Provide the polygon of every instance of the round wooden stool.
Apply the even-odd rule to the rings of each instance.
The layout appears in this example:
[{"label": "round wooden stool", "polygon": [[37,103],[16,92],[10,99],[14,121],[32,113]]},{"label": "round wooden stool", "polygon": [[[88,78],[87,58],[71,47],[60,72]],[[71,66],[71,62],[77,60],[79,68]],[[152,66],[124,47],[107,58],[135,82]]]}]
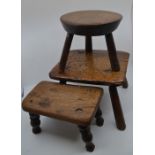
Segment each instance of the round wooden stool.
[{"label": "round wooden stool", "polygon": [[106,11],[98,11],[93,10],[89,11],[80,11],[68,13],[60,17],[62,23],[64,27],[67,32],[67,35],[62,55],[60,62],[60,68],[62,72],[64,71],[66,64],[71,44],[73,37],[74,34],[80,35],[84,35],[86,38],[86,45],[85,43],[86,52],[91,52],[92,50],[92,36],[94,36],[105,35],[107,46],[109,52],[109,56],[112,70],[114,71],[118,71],[121,69],[120,68],[116,52],[116,50],[114,42],[112,33],[118,26],[122,18],[120,14],[112,12]]}]

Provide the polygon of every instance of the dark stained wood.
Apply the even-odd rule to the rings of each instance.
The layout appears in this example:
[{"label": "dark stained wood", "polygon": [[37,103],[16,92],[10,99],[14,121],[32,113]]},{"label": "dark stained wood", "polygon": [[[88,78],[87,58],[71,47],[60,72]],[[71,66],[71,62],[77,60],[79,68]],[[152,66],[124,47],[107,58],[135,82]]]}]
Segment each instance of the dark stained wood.
[{"label": "dark stained wood", "polygon": [[125,79],[122,86],[124,87],[122,88],[128,88],[128,82],[126,76]]},{"label": "dark stained wood", "polygon": [[115,118],[116,122],[117,128],[121,130],[125,130],[126,126],[122,110],[118,94],[117,89],[115,86],[110,86],[109,89],[111,100],[113,108]]},{"label": "dark stained wood", "polygon": [[90,36],[86,36],[85,39],[85,48],[86,52],[92,52],[92,37]]},{"label": "dark stained wood", "polygon": [[99,126],[103,126],[104,120],[102,117],[102,112],[99,106],[98,108],[95,116],[96,120],[96,125]]},{"label": "dark stained wood", "polygon": [[31,122],[32,130],[33,133],[36,134],[40,133],[41,132],[40,123],[40,116],[36,114],[30,113],[29,112]]},{"label": "dark stained wood", "polygon": [[122,18],[122,15],[119,14],[114,12],[98,10],[89,10],[85,11],[81,11],[71,12],[63,15],[60,19],[66,31],[73,34],[82,35],[87,35],[94,36],[107,34],[115,30],[118,26]]},{"label": "dark stained wood", "polygon": [[120,71],[120,67],[119,62],[117,56],[116,49],[112,33],[110,33],[106,35],[105,34],[106,42],[108,50],[109,57],[112,70],[115,71]]},{"label": "dark stained wood", "polygon": [[87,150],[87,151],[92,152],[94,151],[95,147],[95,146],[92,142],[92,138],[93,138],[92,134],[90,130],[90,126],[79,126],[79,131],[80,129],[81,136],[83,140],[86,144],[85,146]]},{"label": "dark stained wood", "polygon": [[80,125],[86,125],[90,124],[92,120],[95,115],[97,109],[101,98],[104,91],[100,88],[94,87],[78,86],[68,85],[50,82],[44,81],[40,83],[28,94],[28,95],[23,101],[22,106],[24,110],[33,113],[40,115],[42,115],[67,121]]},{"label": "dark stained wood", "polygon": [[65,72],[61,74],[59,68],[59,64],[58,64],[53,68],[49,74],[50,78],[58,80],[64,80],[69,81],[86,83],[91,84],[107,85],[111,85],[118,86],[123,84],[125,76],[126,76],[127,65],[128,65],[129,54],[125,52],[117,52],[118,56],[118,59],[120,63],[120,71],[118,72],[112,71],[109,59],[108,52],[106,51],[100,50],[96,50],[91,53],[85,53],[85,50],[74,50],[70,52],[66,66]]},{"label": "dark stained wood", "polygon": [[64,71],[66,64],[69,52],[71,44],[73,38],[73,34],[71,34],[67,33],[66,39],[64,45],[61,58],[60,61],[60,71],[63,72],[64,72]]}]

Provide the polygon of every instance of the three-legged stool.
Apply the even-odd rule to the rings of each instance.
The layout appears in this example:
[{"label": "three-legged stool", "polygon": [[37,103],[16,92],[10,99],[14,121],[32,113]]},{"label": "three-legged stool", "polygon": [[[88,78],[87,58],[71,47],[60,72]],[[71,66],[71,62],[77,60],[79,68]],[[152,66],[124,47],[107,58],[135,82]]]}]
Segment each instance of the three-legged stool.
[{"label": "three-legged stool", "polygon": [[95,87],[78,86],[55,83],[51,82],[43,81],[38,84],[27,96],[23,101],[22,106],[25,111],[29,112],[30,116],[31,124],[33,133],[36,134],[41,132],[40,123],[40,115],[41,115],[62,120],[70,122],[75,124],[78,125],[82,138],[86,145],[85,145],[87,150],[91,152],[94,150],[95,146],[92,141],[92,134],[90,130],[90,126],[91,122],[94,117],[96,118],[96,123],[98,126],[102,126],[104,121],[102,117],[102,113],[100,107],[99,108],[99,103],[103,94],[103,89]]},{"label": "three-legged stool", "polygon": [[[129,54],[125,52],[120,51],[116,51],[116,49],[112,33],[118,26],[122,18],[120,14],[112,12],[106,11],[98,11],[92,10],[94,11],[81,11],[73,12],[66,14],[61,17],[61,21],[64,27],[67,32],[67,35],[62,54],[60,61],[51,71],[49,74],[50,78],[53,79],[59,80],[64,83],[67,81],[85,83],[99,85],[105,85],[109,86],[109,90],[113,108],[116,124],[118,129],[123,130],[127,127],[126,126],[121,106],[117,90],[117,86],[122,86],[127,89],[128,83],[126,78],[126,74],[129,56]],[[92,45],[92,36],[99,36],[104,35],[106,40],[107,48],[109,50],[93,50]],[[85,36],[85,50],[70,50],[71,45],[74,34],[79,35]]]}]

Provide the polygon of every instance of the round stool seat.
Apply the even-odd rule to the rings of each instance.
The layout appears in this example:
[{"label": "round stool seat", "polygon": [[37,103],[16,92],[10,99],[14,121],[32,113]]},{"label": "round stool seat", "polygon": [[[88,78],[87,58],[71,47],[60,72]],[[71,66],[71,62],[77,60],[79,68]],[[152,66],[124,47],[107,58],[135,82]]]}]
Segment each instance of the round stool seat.
[{"label": "round stool seat", "polygon": [[88,35],[93,36],[102,35],[110,33],[115,30],[118,26],[122,18],[122,15],[119,14],[114,12],[97,10],[89,10],[87,11],[81,11],[71,12],[63,15],[60,19],[65,29],[68,33],[80,35]]}]

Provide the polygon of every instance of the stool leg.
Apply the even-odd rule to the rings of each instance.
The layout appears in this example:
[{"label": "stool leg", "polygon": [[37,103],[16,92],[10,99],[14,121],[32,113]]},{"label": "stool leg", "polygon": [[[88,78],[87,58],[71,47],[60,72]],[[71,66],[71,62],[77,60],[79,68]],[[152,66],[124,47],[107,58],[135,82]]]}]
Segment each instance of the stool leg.
[{"label": "stool leg", "polygon": [[85,49],[87,53],[93,52],[92,51],[92,37],[90,36],[85,36]]},{"label": "stool leg", "polygon": [[114,41],[112,33],[110,33],[106,35],[105,34],[106,42],[108,50],[109,57],[112,70],[115,71],[119,71],[120,69],[119,61],[118,60],[116,50]]},{"label": "stool leg", "polygon": [[31,122],[32,130],[33,133],[36,134],[40,133],[41,132],[40,123],[40,116],[36,114],[30,113],[29,112]]},{"label": "stool leg", "polygon": [[64,45],[61,58],[60,61],[60,72],[64,72],[64,71],[66,64],[68,56],[70,50],[71,42],[72,44],[73,34],[67,33],[66,39]]},{"label": "stool leg", "polygon": [[122,86],[124,88],[128,88],[128,82],[126,76]]},{"label": "stool leg", "polygon": [[93,152],[93,151],[95,147],[96,146],[92,143],[92,139],[93,137],[90,130],[90,126],[82,126],[80,125],[78,126],[83,140],[86,144],[85,146],[87,150],[87,151],[92,152]]},{"label": "stool leg", "polygon": [[117,128],[121,130],[125,130],[126,126],[122,110],[118,94],[117,89],[115,86],[110,86],[109,89],[111,100],[113,108],[115,118],[116,122]]},{"label": "stool leg", "polygon": [[96,125],[99,126],[103,126],[104,122],[104,119],[102,117],[102,112],[99,106],[98,108],[95,116],[96,120]]}]

